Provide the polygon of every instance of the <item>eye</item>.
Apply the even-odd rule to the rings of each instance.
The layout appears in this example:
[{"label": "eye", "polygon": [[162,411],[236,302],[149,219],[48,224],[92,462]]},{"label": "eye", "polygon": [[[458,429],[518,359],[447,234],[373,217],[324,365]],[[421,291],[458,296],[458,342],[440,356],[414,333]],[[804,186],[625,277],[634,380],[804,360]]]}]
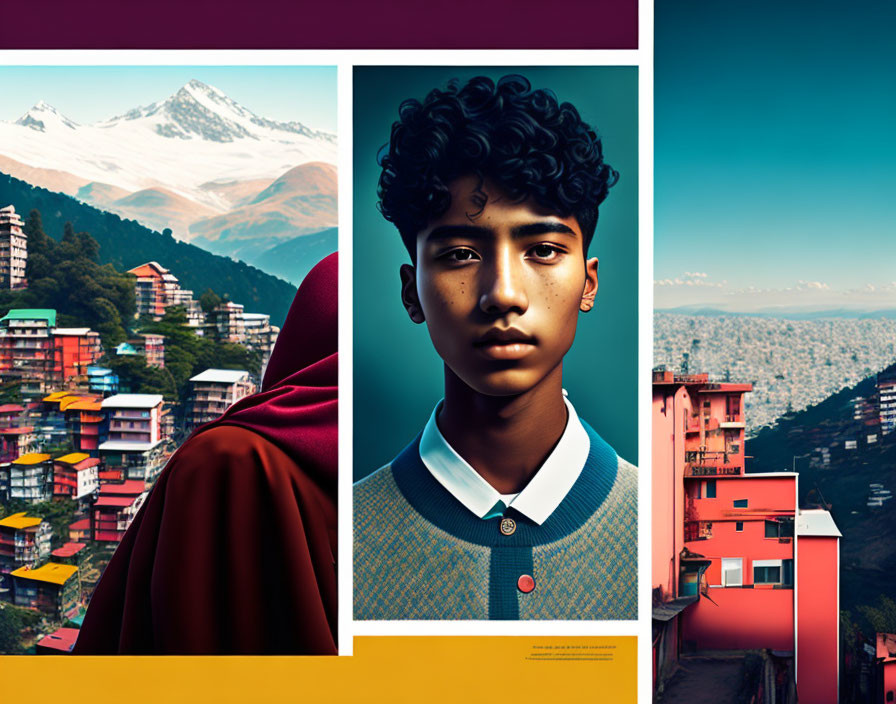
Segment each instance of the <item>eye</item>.
[{"label": "eye", "polygon": [[464,264],[468,262],[479,260],[480,258],[477,252],[472,249],[465,247],[457,247],[446,252],[438,256],[439,259],[450,264]]},{"label": "eye", "polygon": [[528,254],[532,259],[543,262],[548,262],[556,260],[564,253],[563,249],[553,244],[547,243],[540,243],[530,248]]}]

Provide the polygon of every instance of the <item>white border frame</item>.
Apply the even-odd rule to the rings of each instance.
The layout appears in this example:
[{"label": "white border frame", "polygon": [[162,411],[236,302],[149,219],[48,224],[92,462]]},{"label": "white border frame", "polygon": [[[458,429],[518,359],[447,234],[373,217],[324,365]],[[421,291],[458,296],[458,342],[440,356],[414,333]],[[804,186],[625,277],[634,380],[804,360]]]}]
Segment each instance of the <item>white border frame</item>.
[{"label": "white border frame", "polygon": [[[0,50],[0,66],[134,65],[139,66],[258,66],[321,65],[337,67],[337,108],[340,272],[339,367],[340,402],[339,417],[339,559],[339,629],[340,655],[351,655],[353,635],[393,635],[638,636],[638,700],[645,703],[652,700],[651,576],[650,571],[651,522],[651,477],[650,370],[652,366],[653,327],[653,4],[639,1],[639,49],[629,50],[492,50],[114,50]],[[639,617],[638,621],[543,621],[539,622],[441,621],[352,621],[351,489],[352,467],[352,182],[352,67],[358,65],[435,65],[479,66],[500,65],[637,66],[639,86],[639,336],[638,365],[639,484],[638,591]]]}]

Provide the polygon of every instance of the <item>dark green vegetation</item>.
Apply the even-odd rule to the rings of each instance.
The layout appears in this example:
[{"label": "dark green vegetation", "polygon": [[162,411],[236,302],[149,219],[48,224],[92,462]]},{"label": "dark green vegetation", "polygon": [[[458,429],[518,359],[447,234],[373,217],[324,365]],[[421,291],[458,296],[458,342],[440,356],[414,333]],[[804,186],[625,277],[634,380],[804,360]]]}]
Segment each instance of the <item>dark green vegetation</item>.
[{"label": "dark green vegetation", "polygon": [[25,182],[0,173],[0,204],[13,204],[19,213],[24,214],[36,209],[43,214],[43,227],[50,236],[62,237],[65,222],[70,222],[74,232],[87,231],[98,245],[97,263],[111,264],[119,271],[125,271],[149,261],[157,261],[171,271],[179,280],[182,287],[198,293],[210,288],[244,305],[247,312],[262,312],[270,314],[272,325],[281,326],[294,296],[295,286],[241,262],[212,254],[192,245],[177,241],[168,234],[154,232],[137,223],[86,205],[68,196],[32,186]]},{"label": "dark green vegetation", "polygon": [[[27,268],[28,288],[16,291],[0,290],[0,311],[5,312],[13,308],[51,308],[57,311],[58,326],[87,327],[100,332],[106,355],[103,363],[117,372],[123,389],[133,393],[160,393],[169,401],[181,400],[188,391],[188,378],[208,368],[245,369],[256,375],[260,374],[261,354],[238,345],[199,337],[187,325],[185,311],[179,307],[170,308],[161,321],[142,320],[135,326],[134,276],[116,271],[112,264],[99,265],[96,260],[100,245],[87,232],[76,232],[70,223],[64,223],[60,242],[45,234],[40,211],[32,210],[25,220],[24,230],[29,239],[29,255]],[[165,335],[165,368],[148,367],[143,356],[115,356],[110,349],[137,331]],[[18,402],[18,382],[0,385],[0,398],[5,402]],[[199,298],[208,311],[223,300],[211,288]]]},{"label": "dark green vegetation", "polygon": [[[876,378],[872,376],[853,387],[843,390],[812,407],[783,417],[774,427],[764,430],[746,443],[746,454],[754,459],[747,461],[747,472],[787,471],[796,465],[799,475],[799,502],[801,508],[822,507],[830,511],[842,535],[840,561],[841,608],[848,612],[847,617],[867,637],[872,638],[881,621],[875,614],[889,613],[896,590],[892,577],[896,564],[896,500],[884,501],[881,507],[870,507],[866,505],[872,493],[869,484],[876,483],[891,491],[896,491],[896,432],[882,436],[878,425],[869,426],[853,419],[854,409],[851,400],[859,396],[868,399],[875,395]],[[818,448],[827,448],[830,463],[825,465]],[[896,609],[888,622],[888,629],[896,629]],[[845,443],[855,440],[856,449],[846,449]],[[868,435],[876,435],[876,442],[869,443]]]},{"label": "dark green vegetation", "polygon": [[56,241],[45,232],[40,211],[32,209],[25,219],[24,231],[28,238],[29,254],[26,271],[29,284],[27,290],[0,290],[0,308],[4,313],[13,308],[51,308],[57,310],[57,326],[62,327],[88,327],[100,333],[104,346],[113,346],[126,339],[126,326],[132,321],[135,310],[134,277],[118,272],[111,264],[99,265],[98,260],[99,245],[91,235],[85,232],[77,232],[68,221],[59,230],[60,241]]},{"label": "dark green vegetation", "polygon": [[14,655],[19,654],[25,654],[28,650],[24,647],[23,642],[31,630],[38,626],[42,618],[39,612],[29,609],[17,607],[7,602],[0,602],[0,654]]},{"label": "dark green vegetation", "polygon": [[[193,329],[187,326],[185,313],[181,307],[168,308],[162,320],[145,324],[141,328],[141,332],[165,335],[165,369],[147,368],[142,357],[118,357],[110,361],[109,366],[119,374],[120,381],[136,393],[162,393],[167,400],[184,399],[188,391],[188,381],[190,377],[210,368],[247,370],[256,377],[260,376],[262,357],[260,351],[250,350],[238,344],[216,341],[207,337],[198,337]],[[204,297],[210,293],[209,300],[218,297],[210,290]]]}]

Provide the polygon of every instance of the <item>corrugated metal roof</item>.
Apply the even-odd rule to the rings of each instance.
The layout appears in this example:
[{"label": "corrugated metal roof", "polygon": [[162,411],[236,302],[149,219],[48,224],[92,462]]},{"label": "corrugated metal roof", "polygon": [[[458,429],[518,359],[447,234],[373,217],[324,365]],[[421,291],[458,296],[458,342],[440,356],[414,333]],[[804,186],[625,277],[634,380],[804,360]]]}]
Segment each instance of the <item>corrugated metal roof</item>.
[{"label": "corrugated metal roof", "polygon": [[121,483],[111,483],[103,484],[100,488],[100,495],[138,495],[144,491],[146,487],[144,480],[135,480],[126,480]]},{"label": "corrugated metal roof", "polygon": [[696,603],[698,599],[698,595],[693,595],[678,598],[653,607],[652,612],[652,620],[667,622],[680,613],[692,603]]},{"label": "corrugated metal roof", "polygon": [[39,568],[31,569],[24,567],[20,568],[11,572],[12,576],[38,581],[60,585],[64,584],[71,577],[79,571],[77,566],[49,562]]},{"label": "corrugated metal roof", "polygon": [[148,442],[109,441],[107,441],[99,445],[98,450],[102,451],[133,452],[142,452],[150,450],[159,445],[162,441],[160,440],[154,443]]},{"label": "corrugated metal roof", "polygon": [[46,402],[52,402],[57,401],[70,395],[70,392],[66,391],[57,391],[45,396],[42,400]]},{"label": "corrugated metal roof", "polygon": [[7,320],[47,320],[50,327],[55,327],[56,323],[56,309],[12,309],[2,318],[0,318],[0,321]]},{"label": "corrugated metal roof", "polygon": [[34,429],[33,426],[23,426],[21,427],[0,429],[0,434],[7,435],[19,435],[31,433]]},{"label": "corrugated metal roof", "polygon": [[95,507],[126,507],[132,505],[136,500],[137,496],[100,496],[93,505]]},{"label": "corrugated metal roof", "polygon": [[70,542],[66,542],[63,546],[52,551],[51,555],[58,557],[70,557],[76,554],[86,547],[86,543]]},{"label": "corrugated metal roof", "polygon": [[79,629],[75,628],[60,628],[53,632],[43,637],[37,644],[38,646],[66,652],[70,652],[74,646],[79,634]]},{"label": "corrugated metal roof", "polygon": [[230,383],[234,383],[248,377],[248,371],[244,370],[230,370],[210,368],[191,378],[190,382],[207,382]]},{"label": "corrugated metal roof", "polygon": [[102,411],[102,405],[100,401],[90,401],[82,400],[73,403],[67,406],[66,410]]},{"label": "corrugated metal roof", "polygon": [[813,536],[822,537],[843,537],[836,525],[830,513],[823,509],[809,509],[805,510],[800,510],[796,523],[797,537]]},{"label": "corrugated metal roof", "polygon": [[163,396],[158,394],[118,394],[102,400],[102,408],[152,408],[163,402]]},{"label": "corrugated metal roof", "polygon": [[22,465],[34,465],[39,464],[48,460],[52,457],[48,454],[36,453],[28,453],[14,460],[13,464]]},{"label": "corrugated metal roof", "polygon": [[42,521],[42,519],[38,517],[28,517],[25,512],[18,513],[8,516],[0,520],[0,526],[16,529],[23,529],[39,525]]},{"label": "corrugated metal roof", "polygon": [[76,464],[90,457],[90,455],[86,453],[70,453],[63,456],[56,458],[55,461],[62,462],[69,464]]}]

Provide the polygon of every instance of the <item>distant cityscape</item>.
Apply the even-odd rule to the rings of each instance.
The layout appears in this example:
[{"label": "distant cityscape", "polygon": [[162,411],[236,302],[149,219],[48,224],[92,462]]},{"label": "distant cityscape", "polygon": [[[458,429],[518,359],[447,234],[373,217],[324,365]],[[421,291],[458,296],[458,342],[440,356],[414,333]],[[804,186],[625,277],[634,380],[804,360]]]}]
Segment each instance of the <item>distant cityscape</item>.
[{"label": "distant cityscape", "polygon": [[753,391],[745,397],[746,434],[752,437],[760,428],[772,425],[784,414],[804,409],[884,369],[896,360],[896,320],[835,318],[811,320],[791,320],[750,316],[707,316],[655,313],[654,365],[679,373],[704,372],[714,381],[742,381],[753,383]]},{"label": "distant cityscape", "polygon": [[[161,263],[151,261],[130,270],[136,313],[126,326],[130,339],[105,349],[100,334],[88,327],[64,327],[57,324],[57,310],[50,308],[14,308],[0,310],[0,596],[0,617],[5,635],[18,628],[16,642],[0,642],[0,653],[66,653],[72,649],[90,596],[108,560],[146,498],[169,456],[193,429],[220,416],[232,404],[256,390],[279,331],[267,314],[244,312],[242,304],[215,298],[198,302]],[[141,368],[158,370],[166,367],[166,336],[142,330],[163,320],[182,337],[212,341],[214,345],[251,351],[260,361],[260,369],[207,369],[193,372],[174,398],[143,392],[109,366],[124,357]],[[12,206],[0,207],[0,287],[9,293],[28,289],[28,236],[22,219]],[[169,322],[168,313],[179,311],[180,325]]]}]

